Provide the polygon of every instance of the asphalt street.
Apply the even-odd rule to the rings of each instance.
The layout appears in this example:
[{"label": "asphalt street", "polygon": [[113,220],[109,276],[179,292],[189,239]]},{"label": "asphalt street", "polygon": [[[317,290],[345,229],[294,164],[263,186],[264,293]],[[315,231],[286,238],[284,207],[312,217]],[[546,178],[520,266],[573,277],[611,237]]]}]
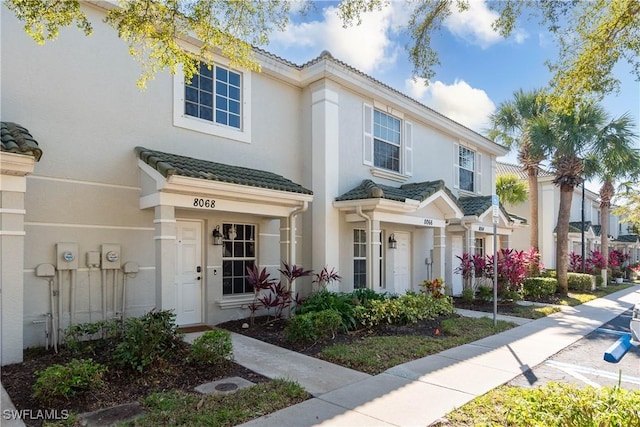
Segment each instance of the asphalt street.
[{"label": "asphalt street", "polygon": [[629,324],[631,317],[630,309],[577,342],[551,357],[531,370],[509,382],[509,384],[521,387],[531,387],[540,386],[550,382],[556,382],[573,383],[578,385],[605,386],[615,386],[619,384],[622,388],[640,390],[640,346],[632,346],[619,363],[611,363],[604,360],[604,352],[619,339],[621,333],[629,332]]}]

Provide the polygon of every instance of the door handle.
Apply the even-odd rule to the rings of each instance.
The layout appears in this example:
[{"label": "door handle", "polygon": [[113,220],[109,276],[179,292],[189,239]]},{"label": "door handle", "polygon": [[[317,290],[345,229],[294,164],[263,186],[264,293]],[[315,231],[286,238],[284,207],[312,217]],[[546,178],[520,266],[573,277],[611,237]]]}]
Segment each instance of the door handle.
[{"label": "door handle", "polygon": [[199,276],[198,275],[196,279],[198,280],[201,280],[201,277]]}]

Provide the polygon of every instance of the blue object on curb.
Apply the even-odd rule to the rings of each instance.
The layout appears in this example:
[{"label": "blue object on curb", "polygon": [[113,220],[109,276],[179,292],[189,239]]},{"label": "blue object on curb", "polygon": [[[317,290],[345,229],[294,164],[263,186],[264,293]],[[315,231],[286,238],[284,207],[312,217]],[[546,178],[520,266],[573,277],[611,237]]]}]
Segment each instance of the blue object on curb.
[{"label": "blue object on curb", "polygon": [[632,345],[631,342],[631,334],[625,333],[611,346],[605,351],[604,356],[604,360],[608,362],[614,363],[618,363],[624,356]]}]

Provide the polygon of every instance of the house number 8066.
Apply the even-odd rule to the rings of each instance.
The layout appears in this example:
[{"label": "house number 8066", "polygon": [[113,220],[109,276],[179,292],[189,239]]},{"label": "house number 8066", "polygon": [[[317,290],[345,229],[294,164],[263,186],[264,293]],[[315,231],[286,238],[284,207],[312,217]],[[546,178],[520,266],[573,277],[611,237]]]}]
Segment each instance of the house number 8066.
[{"label": "house number 8066", "polygon": [[215,208],[215,200],[209,199],[198,198],[194,198],[193,207],[207,208],[211,209]]}]

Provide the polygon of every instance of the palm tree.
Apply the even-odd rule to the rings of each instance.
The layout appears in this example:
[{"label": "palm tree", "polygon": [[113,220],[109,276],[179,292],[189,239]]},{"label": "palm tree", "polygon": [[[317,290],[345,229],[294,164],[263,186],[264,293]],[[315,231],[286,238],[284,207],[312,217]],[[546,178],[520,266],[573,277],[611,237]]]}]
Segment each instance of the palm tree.
[{"label": "palm tree", "polygon": [[516,174],[503,174],[496,177],[496,194],[499,196],[499,200],[510,205],[517,205],[522,203],[527,200],[529,195],[528,192],[527,184],[522,181]]},{"label": "palm tree", "polygon": [[527,173],[530,205],[530,246],[537,251],[539,247],[538,216],[538,174],[541,162],[547,158],[547,154],[544,150],[543,145],[532,136],[530,129],[531,121],[548,113],[548,109],[545,99],[545,93],[541,90],[535,90],[528,92],[520,90],[513,93],[513,100],[501,103],[496,112],[490,116],[492,127],[488,133],[489,138],[502,143],[509,148],[518,150],[518,158],[523,171]]},{"label": "palm tree", "polygon": [[531,137],[545,145],[547,150],[552,154],[551,167],[555,175],[553,183],[560,188],[560,199],[556,231],[557,237],[556,263],[558,286],[561,293],[568,294],[567,274],[568,268],[568,238],[571,206],[574,189],[584,181],[583,169],[584,165],[582,158],[589,153],[602,157],[606,151],[597,151],[603,148],[596,144],[605,127],[606,115],[601,107],[592,103],[586,103],[572,112],[565,114],[556,113],[537,118],[531,123]]},{"label": "palm tree", "polygon": [[613,120],[602,129],[594,145],[594,153],[588,154],[585,158],[585,177],[590,178],[595,178],[601,181],[602,185],[599,192],[600,196],[601,252],[604,258],[605,284],[607,279],[606,272],[608,260],[608,246],[609,210],[611,206],[611,201],[615,194],[615,182],[621,180],[634,180],[640,178],[640,150],[633,147],[637,137],[633,130],[634,124],[632,118],[627,114]]}]

